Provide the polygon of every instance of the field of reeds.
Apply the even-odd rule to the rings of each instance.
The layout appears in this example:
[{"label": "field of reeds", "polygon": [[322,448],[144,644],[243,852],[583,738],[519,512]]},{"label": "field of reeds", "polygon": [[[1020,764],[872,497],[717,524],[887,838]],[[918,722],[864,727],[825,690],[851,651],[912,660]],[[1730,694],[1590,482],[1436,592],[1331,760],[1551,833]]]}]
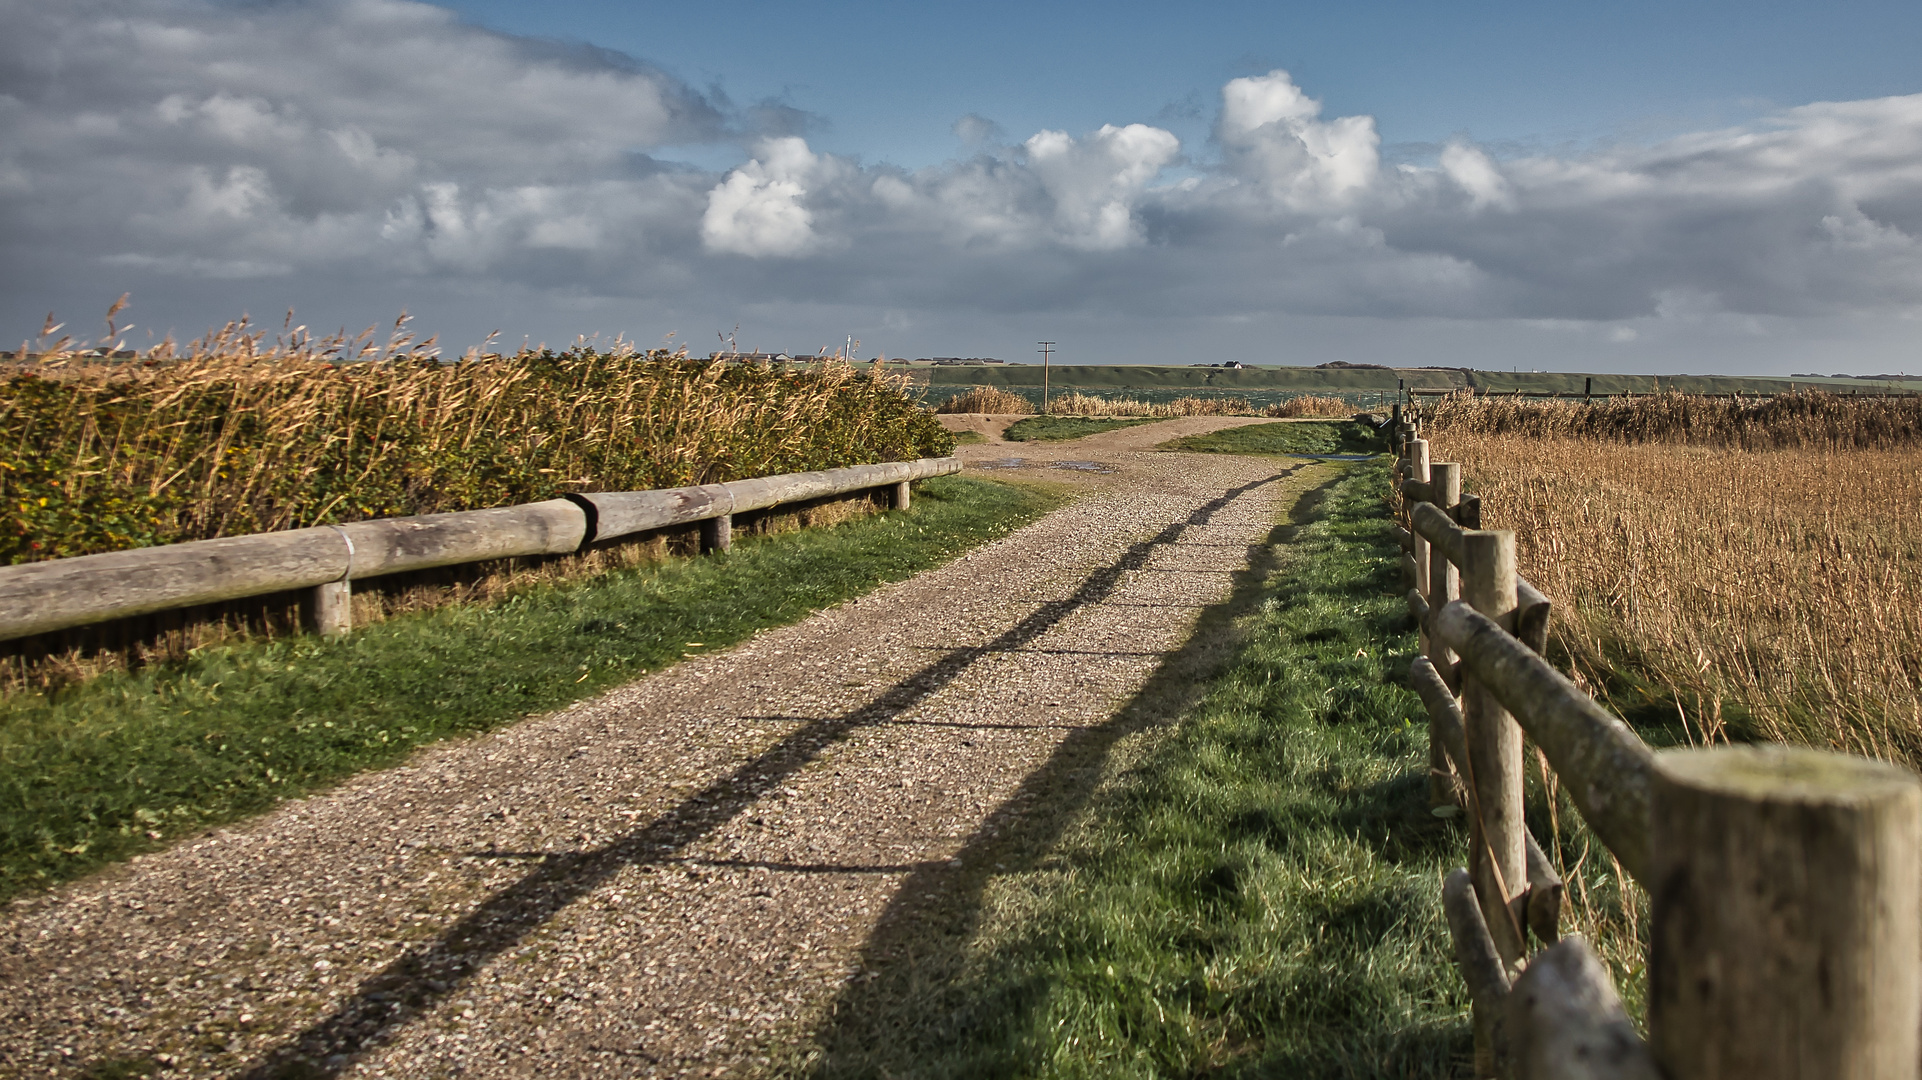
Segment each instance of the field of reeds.
[{"label": "field of reeds", "polygon": [[1588,402],[1457,395],[1443,398],[1427,410],[1424,421],[1431,432],[1587,439],[1631,443],[1764,449],[1887,449],[1922,445],[1922,396],[1861,396],[1802,391],[1765,397],[1712,397],[1679,393]]},{"label": "field of reeds", "polygon": [[10,563],[350,520],[481,508],[547,499],[572,491],[646,489],[945,454],[953,439],[906,394],[902,381],[841,363],[798,371],[693,360],[680,353],[586,346],[442,360],[416,347],[357,352],[348,342],[286,337],[271,341],[242,322],[176,352],[165,349],[142,360],[110,360],[58,349],[0,367],[0,562]]},{"label": "field of reeds", "polygon": [[1657,398],[1592,405],[1477,401],[1446,403],[1427,418],[1434,457],[1462,462],[1465,487],[1482,495],[1485,526],[1516,530],[1522,573],[1558,603],[1555,636],[1576,672],[1630,718],[1684,724],[1696,741],[1759,739],[1803,743],[1922,765],[1922,528],[1914,509],[1922,492],[1922,401],[1799,394],[1758,402]]},{"label": "field of reeds", "polygon": [[1036,410],[1023,395],[992,387],[975,387],[949,398],[934,408],[935,413],[950,414],[1032,414]]},{"label": "field of reeds", "polygon": [[[1348,417],[1356,411],[1355,406],[1339,398],[1311,395],[1295,395],[1261,407],[1240,395],[1186,395],[1163,401],[1150,401],[1130,396],[1102,396],[1070,390],[1049,396],[1048,411],[1051,415],[1105,418],[1168,418],[1197,416]],[[995,387],[974,387],[947,399],[935,408],[936,413],[1033,414],[1038,408],[1021,394]]]}]

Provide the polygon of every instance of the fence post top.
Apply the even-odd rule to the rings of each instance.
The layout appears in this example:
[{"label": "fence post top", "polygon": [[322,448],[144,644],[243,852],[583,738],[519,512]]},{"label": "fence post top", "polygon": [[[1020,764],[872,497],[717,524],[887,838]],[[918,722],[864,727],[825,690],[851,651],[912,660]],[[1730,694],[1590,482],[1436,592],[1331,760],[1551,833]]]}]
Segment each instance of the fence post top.
[{"label": "fence post top", "polygon": [[1922,800],[1922,777],[1906,768],[1856,755],[1786,746],[1728,746],[1713,748],[1688,748],[1659,751],[1654,757],[1655,772],[1661,781],[1684,787],[1743,798],[1780,802],[1823,803],[1870,801],[1907,795]]}]

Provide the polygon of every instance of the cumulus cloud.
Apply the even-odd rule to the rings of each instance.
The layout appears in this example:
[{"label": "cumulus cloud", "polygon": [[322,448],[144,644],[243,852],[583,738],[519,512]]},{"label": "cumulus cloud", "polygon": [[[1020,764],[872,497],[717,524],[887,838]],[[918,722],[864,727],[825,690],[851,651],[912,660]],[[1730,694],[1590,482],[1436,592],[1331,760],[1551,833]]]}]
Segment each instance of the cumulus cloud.
[{"label": "cumulus cloud", "polygon": [[1355,200],[1375,183],[1379,173],[1379,139],[1372,116],[1353,116],[1321,121],[1321,103],[1303,94],[1286,71],[1276,70],[1264,76],[1234,79],[1225,86],[1216,130],[1228,172],[1280,203],[1297,210],[1340,207]]},{"label": "cumulus cloud", "polygon": [[1028,162],[1051,201],[1054,233],[1067,245],[1089,251],[1114,250],[1140,240],[1132,208],[1147,184],[1180,154],[1179,140],[1169,132],[1141,124],[1122,126],[1105,125],[1079,142],[1060,131],[1042,131],[1023,144]]},{"label": "cumulus cloud", "polygon": [[[1018,141],[972,113],[953,124],[967,156],[921,169],[865,164],[809,146],[810,116],[783,104],[737,108],[631,56],[484,31],[417,0],[300,0],[242,5],[203,0],[0,0],[0,250],[7,317],[25,319],[159,281],[219,316],[236,281],[271,280],[297,305],[349,278],[405,299],[426,282],[570,302],[583,295],[628,299],[650,311],[688,302],[901,312],[1172,312],[1237,320],[1268,313],[1592,323],[1772,315],[1826,317],[1922,311],[1922,96],[1808,105],[1752,125],[1573,155],[1499,158],[1466,138],[1448,143],[1432,164],[1383,166],[1373,117],[1331,116],[1282,70],[1223,85],[1210,144],[1185,148],[1171,132],[1140,122],[1038,132]],[[712,171],[662,158],[690,144],[739,153],[740,166]]]},{"label": "cumulus cloud", "polygon": [[816,245],[812,214],[803,203],[809,193],[805,184],[821,170],[822,160],[811,152],[802,138],[790,137],[767,140],[757,157],[736,170],[710,191],[701,229],[702,240],[710,251],[759,257],[803,255]]}]

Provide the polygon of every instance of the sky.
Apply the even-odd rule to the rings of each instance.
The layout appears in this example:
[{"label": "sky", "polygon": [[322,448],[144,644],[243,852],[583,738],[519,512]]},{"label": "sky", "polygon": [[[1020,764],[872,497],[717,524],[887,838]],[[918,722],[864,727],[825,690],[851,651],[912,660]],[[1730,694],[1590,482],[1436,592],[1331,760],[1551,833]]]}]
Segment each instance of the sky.
[{"label": "sky", "polygon": [[570,343],[578,336],[806,352],[859,338],[861,355],[1029,358],[1043,338],[1065,363],[1347,362],[1660,373],[1922,373],[1922,4],[1752,4],[901,3],[309,0],[0,0],[0,339],[32,339],[51,310],[69,334],[98,339],[112,299],[130,292],[128,347],[168,333],[186,339],[247,312],[259,325],[357,329],[407,312],[452,353],[482,341]]}]

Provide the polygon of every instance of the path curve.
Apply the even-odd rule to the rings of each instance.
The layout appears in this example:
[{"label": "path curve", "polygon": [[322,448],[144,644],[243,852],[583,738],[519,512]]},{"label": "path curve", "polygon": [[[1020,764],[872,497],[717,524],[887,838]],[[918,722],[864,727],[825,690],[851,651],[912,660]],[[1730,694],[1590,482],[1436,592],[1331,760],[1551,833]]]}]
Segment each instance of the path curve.
[{"label": "path curve", "polygon": [[861,967],[864,943],[906,879],[960,864],[970,842],[1022,813],[1023,785],[1072,735],[1100,726],[1137,693],[1271,530],[1279,508],[1329,467],[1241,457],[1154,452],[1167,437],[1248,423],[1245,418],[1194,418],[1129,428],[1069,443],[989,444],[963,448],[971,466],[1083,486],[1076,502],[949,565],[550,715],[421,752],[407,762],[3,910],[0,927],[0,1073],[67,1076],[111,1062],[157,1061],[172,1076],[719,1075],[754,1068],[822,1017]]}]

